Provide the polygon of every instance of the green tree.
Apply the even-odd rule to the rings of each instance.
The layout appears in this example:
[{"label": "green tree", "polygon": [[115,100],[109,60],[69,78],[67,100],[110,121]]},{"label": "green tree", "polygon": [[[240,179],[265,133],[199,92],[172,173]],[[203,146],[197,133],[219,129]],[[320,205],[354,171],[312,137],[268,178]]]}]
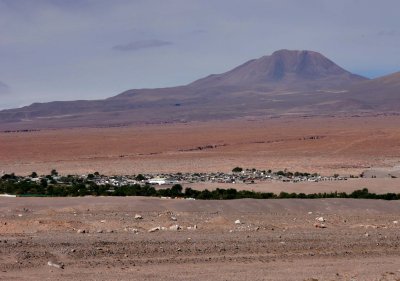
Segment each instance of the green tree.
[{"label": "green tree", "polygon": [[239,167],[236,167],[232,169],[232,172],[237,173],[239,173],[243,171],[243,168]]},{"label": "green tree", "polygon": [[146,180],[146,176],[145,178],[142,174],[138,174],[135,178],[135,180],[139,181],[143,181]]}]

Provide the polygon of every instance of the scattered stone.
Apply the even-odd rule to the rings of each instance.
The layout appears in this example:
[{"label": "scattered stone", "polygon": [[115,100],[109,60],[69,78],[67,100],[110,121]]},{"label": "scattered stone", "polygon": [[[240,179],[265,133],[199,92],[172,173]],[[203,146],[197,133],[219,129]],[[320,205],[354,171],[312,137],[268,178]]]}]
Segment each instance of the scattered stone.
[{"label": "scattered stone", "polygon": [[73,253],[77,251],[75,249],[71,249],[70,252]]},{"label": "scattered stone", "polygon": [[397,219],[396,221],[393,221],[393,224],[398,224],[398,223]]},{"label": "scattered stone", "polygon": [[138,220],[144,219],[143,218],[140,214],[136,214],[134,218]]},{"label": "scattered stone", "polygon": [[107,233],[113,233],[114,231],[110,229],[106,230]]},{"label": "scattered stone", "polygon": [[106,222],[106,220],[102,220],[99,222],[104,223]]},{"label": "scattered stone", "polygon": [[82,229],[78,229],[77,232],[78,233],[86,233],[86,230]]},{"label": "scattered stone", "polygon": [[139,233],[139,230],[135,228],[128,227],[123,230],[127,231],[132,232],[136,234]]},{"label": "scattered stone", "polygon": [[316,223],[314,226],[317,228],[326,228],[325,224],[321,223],[320,224]]},{"label": "scattered stone", "polygon": [[234,223],[237,224],[241,224],[241,222],[238,218],[237,221],[236,219]]},{"label": "scattered stone", "polygon": [[23,215],[22,214],[18,214],[18,217],[22,217]]},{"label": "scattered stone", "polygon": [[159,227],[155,227],[148,230],[149,234],[150,233],[158,231],[162,228]]},{"label": "scattered stone", "polygon": [[322,217],[317,217],[316,220],[320,222],[325,222],[325,219]]},{"label": "scattered stone", "polygon": [[177,231],[181,229],[182,228],[178,225],[173,225],[169,227],[169,230],[173,231]]},{"label": "scattered stone", "polygon": [[365,233],[364,235],[365,237],[369,237],[369,233]]},{"label": "scattered stone", "polygon": [[97,233],[103,233],[103,230],[99,229],[98,231],[97,229]]},{"label": "scattered stone", "polygon": [[196,230],[197,229],[197,225],[193,225],[195,226],[190,226],[186,228],[189,230]]},{"label": "scattered stone", "polygon": [[174,217],[171,217],[172,222],[173,221],[177,221],[177,218],[173,216]]},{"label": "scattered stone", "polygon": [[64,265],[63,264],[55,263],[51,261],[48,261],[48,266],[51,266],[59,269],[63,269],[64,267]]},{"label": "scattered stone", "polygon": [[309,211],[311,212],[308,212],[309,215],[313,214],[313,212]]}]

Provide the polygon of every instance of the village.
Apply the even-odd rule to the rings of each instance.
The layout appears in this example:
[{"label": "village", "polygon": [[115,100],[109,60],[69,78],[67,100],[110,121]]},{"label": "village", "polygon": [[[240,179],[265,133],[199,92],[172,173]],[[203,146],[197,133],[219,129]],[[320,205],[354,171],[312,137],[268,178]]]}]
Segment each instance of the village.
[{"label": "village", "polygon": [[50,175],[44,176],[40,176],[35,173],[25,177],[19,177],[12,174],[3,174],[1,178],[6,179],[12,177],[19,181],[29,181],[44,184],[67,184],[73,182],[91,182],[99,186],[108,186],[119,187],[133,185],[172,186],[176,184],[186,185],[196,183],[208,183],[229,184],[243,183],[248,184],[254,184],[264,182],[270,182],[277,181],[290,183],[307,182],[336,181],[348,180],[348,177],[336,174],[332,176],[322,176],[316,173],[311,174],[307,173],[282,171],[274,172],[270,170],[244,169],[237,167],[229,173],[220,172],[204,173],[171,173],[145,174],[118,176],[112,176],[102,175],[97,172],[85,175],[73,175],[63,176],[59,175],[57,171],[53,170]]},{"label": "village", "polygon": [[217,172],[213,173],[179,173],[157,174],[147,174],[139,175],[134,177],[126,176],[109,177],[101,176],[95,177],[93,180],[99,185],[109,184],[115,186],[121,186],[135,184],[166,185],[182,184],[201,183],[208,183],[231,184],[241,183],[252,184],[271,181],[278,181],[291,183],[306,182],[334,181],[343,180],[347,180],[347,177],[340,176],[336,175],[332,176],[321,176],[317,174],[299,173],[294,173],[281,171],[277,172],[267,171],[263,171],[252,169],[248,169],[230,173]]}]

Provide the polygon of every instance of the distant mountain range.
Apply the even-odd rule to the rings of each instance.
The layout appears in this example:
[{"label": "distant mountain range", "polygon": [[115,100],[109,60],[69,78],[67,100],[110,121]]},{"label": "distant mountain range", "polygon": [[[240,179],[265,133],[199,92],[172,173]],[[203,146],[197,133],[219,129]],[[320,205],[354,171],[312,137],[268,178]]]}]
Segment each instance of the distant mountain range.
[{"label": "distant mountain range", "polygon": [[211,75],[184,86],[166,88],[129,90],[111,98],[100,100],[89,100],[37,103],[25,107],[0,111],[0,129],[25,129],[87,126],[113,126],[140,123],[152,123],[218,120],[254,116],[272,117],[288,115],[333,115],[350,114],[395,113],[400,111],[400,72],[372,80],[350,73],[319,53],[311,51],[301,51],[279,50],[270,55],[249,61],[225,73]]}]

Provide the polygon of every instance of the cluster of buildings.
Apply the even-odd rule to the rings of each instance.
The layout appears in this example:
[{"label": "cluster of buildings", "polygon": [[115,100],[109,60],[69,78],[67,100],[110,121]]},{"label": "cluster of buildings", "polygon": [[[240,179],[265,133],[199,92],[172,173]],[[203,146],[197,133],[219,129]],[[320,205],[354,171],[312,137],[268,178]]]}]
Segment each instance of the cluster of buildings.
[{"label": "cluster of buildings", "polygon": [[238,183],[253,184],[263,182],[273,181],[290,182],[292,183],[303,182],[338,181],[343,180],[347,180],[347,177],[335,175],[336,176],[323,176],[316,174],[304,174],[300,173],[296,174],[281,172],[276,173],[257,170],[244,170],[240,172],[225,173],[221,172],[209,173],[173,173],[151,174],[145,174],[137,176],[116,176],[112,177],[102,176],[98,176],[92,179],[96,184],[101,185],[109,184],[115,186],[123,186],[135,184],[168,185],[180,184],[203,183],[237,184]]},{"label": "cluster of buildings", "polygon": [[143,185],[148,184],[158,186],[166,185],[171,186],[175,184],[210,183],[231,184],[241,183],[250,184],[272,181],[291,182],[291,183],[347,180],[347,177],[339,176],[321,176],[317,174],[299,173],[294,173],[283,171],[276,172],[268,171],[263,171],[252,169],[247,169],[228,173],[219,172],[203,173],[172,173],[150,174],[131,175],[121,176],[111,176],[101,175],[98,173],[86,175],[80,175],[64,177],[59,175],[30,177],[17,177],[21,180],[29,180],[39,183],[46,179],[50,183],[54,184],[58,183],[63,184],[74,181],[85,182],[92,182],[100,186],[110,185],[115,187],[132,185],[137,184]]}]

